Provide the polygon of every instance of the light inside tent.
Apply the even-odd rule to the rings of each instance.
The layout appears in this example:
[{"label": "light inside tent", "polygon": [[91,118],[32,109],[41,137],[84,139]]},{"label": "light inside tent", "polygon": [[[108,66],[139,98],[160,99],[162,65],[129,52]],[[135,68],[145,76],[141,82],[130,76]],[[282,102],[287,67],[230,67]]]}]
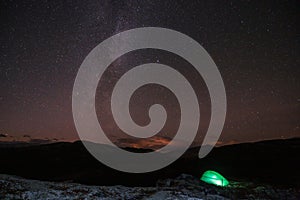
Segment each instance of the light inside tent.
[{"label": "light inside tent", "polygon": [[217,172],[210,170],[209,170],[205,172],[204,173],[201,178],[201,180],[207,183],[212,184],[219,186],[227,186],[229,183],[229,181],[220,174]]}]

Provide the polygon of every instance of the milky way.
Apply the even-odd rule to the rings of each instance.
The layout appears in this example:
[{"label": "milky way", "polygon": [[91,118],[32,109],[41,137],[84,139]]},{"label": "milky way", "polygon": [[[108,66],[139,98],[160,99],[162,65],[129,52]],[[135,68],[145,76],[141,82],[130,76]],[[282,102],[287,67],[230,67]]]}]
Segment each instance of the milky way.
[{"label": "milky way", "polygon": [[[222,4],[216,1],[88,1],[11,1],[3,0],[0,4],[1,14],[0,79],[1,83],[0,92],[0,129],[1,137],[21,138],[25,135],[35,138],[42,138],[74,140],[78,138],[73,122],[71,103],[72,88],[78,70],[86,55],[97,45],[105,39],[116,33],[133,28],[151,26],[163,27],[179,31],[195,39],[205,48],[217,65],[223,78],[227,93],[228,109],[225,125],[220,141],[225,143],[234,141],[239,142],[277,138],[300,137],[300,97],[299,18],[300,8],[299,1],[261,2],[257,1],[247,2],[239,2],[227,1]],[[198,91],[203,122],[197,138],[201,140],[206,129],[209,117],[209,102],[205,88],[198,77],[185,61],[165,52],[150,50],[146,52],[134,52],[117,60],[106,73],[108,75],[99,84],[96,97],[105,97],[110,94],[110,86],[122,73],[135,65],[150,61],[173,65],[199,86]],[[178,123],[178,112],[177,103],[172,94],[161,88],[156,88],[148,94],[145,89],[137,93],[134,101],[138,105],[132,109],[138,123],[147,123],[147,107],[140,105],[145,101],[148,105],[157,97],[162,104],[169,104],[169,123],[162,133],[163,138],[172,137]],[[106,124],[106,129],[114,133],[118,132],[105,107],[106,101],[97,101],[97,116]]]}]

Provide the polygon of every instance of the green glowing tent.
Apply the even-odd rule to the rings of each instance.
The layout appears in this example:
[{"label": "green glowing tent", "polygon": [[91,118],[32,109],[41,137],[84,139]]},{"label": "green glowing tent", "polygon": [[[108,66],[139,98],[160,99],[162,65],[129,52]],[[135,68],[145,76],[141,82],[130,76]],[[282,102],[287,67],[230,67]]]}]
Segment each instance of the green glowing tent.
[{"label": "green glowing tent", "polygon": [[209,170],[207,171],[202,175],[201,180],[207,183],[212,184],[219,186],[227,186],[229,183],[229,181],[220,174],[214,171]]}]

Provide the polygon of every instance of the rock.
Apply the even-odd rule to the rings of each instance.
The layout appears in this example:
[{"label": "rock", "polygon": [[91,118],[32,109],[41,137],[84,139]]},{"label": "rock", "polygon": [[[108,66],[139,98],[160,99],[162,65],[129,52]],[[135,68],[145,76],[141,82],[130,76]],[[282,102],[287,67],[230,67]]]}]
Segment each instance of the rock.
[{"label": "rock", "polygon": [[234,182],[227,187],[219,187],[201,182],[198,178],[184,174],[174,179],[159,180],[157,183],[157,187],[127,187],[118,185],[116,186],[90,186],[67,182],[50,182],[24,179],[19,177],[0,174],[0,199],[6,200],[13,199],[39,199],[52,200],[56,199],[67,200],[88,199],[111,200],[116,200],[120,199],[125,200],[133,200],[137,199],[150,200],[162,199],[179,200],[201,200],[199,199],[208,200],[241,199],[274,199],[278,198],[283,199],[297,199],[299,196],[299,192],[295,189],[280,189],[274,188],[268,185],[256,185],[252,183],[244,183]]}]

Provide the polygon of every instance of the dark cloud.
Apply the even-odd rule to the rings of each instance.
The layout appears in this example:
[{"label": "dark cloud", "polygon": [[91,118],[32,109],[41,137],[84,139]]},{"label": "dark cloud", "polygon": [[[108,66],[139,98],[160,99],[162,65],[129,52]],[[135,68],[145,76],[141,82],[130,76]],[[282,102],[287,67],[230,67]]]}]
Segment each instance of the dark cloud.
[{"label": "dark cloud", "polygon": [[8,137],[8,134],[0,134],[0,137]]},{"label": "dark cloud", "polygon": [[129,147],[136,148],[151,149],[155,150],[160,148],[168,144],[171,140],[170,138],[166,137],[154,136],[154,137],[142,139],[130,139],[124,138],[117,140],[116,144],[121,147]]},{"label": "dark cloud", "polygon": [[49,139],[30,139],[29,143],[40,144],[44,144],[53,142],[53,140]]},{"label": "dark cloud", "polygon": [[23,137],[27,138],[31,138],[31,136],[29,135],[25,135],[27,134],[23,135]]}]

